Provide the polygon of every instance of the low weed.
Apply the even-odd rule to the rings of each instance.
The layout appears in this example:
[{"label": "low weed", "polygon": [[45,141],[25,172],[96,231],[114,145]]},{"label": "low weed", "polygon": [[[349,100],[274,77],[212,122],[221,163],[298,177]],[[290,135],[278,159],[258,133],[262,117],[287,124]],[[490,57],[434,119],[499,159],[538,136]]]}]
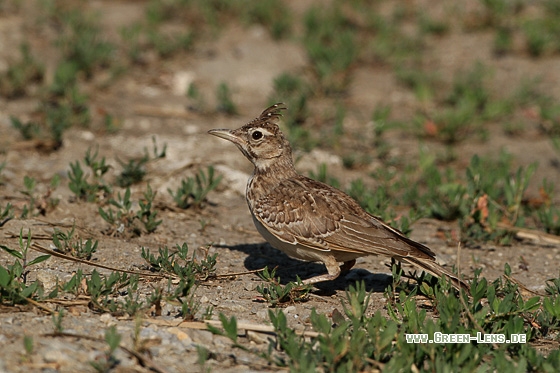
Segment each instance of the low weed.
[{"label": "low weed", "polygon": [[86,174],[82,168],[80,161],[74,163],[70,162],[70,170],[68,174],[69,181],[68,186],[78,199],[90,202],[94,202],[103,199],[112,192],[109,185],[104,181],[103,176],[109,171],[110,166],[106,164],[105,157],[98,159],[98,148],[93,153],[90,147],[86,152],[84,159],[84,164],[91,170],[91,175]]},{"label": "low weed", "polygon": [[42,82],[44,75],[44,67],[32,54],[28,43],[24,43],[20,46],[21,60],[10,65],[7,71],[0,76],[0,95],[9,98],[16,98],[25,95],[29,85],[35,82],[38,83]]},{"label": "low weed", "polygon": [[[29,230],[26,239],[23,235],[23,229],[21,229],[19,234],[18,249],[12,249],[5,245],[0,245],[0,248],[11,256],[15,258],[13,263],[6,266],[0,266],[0,304],[12,305],[26,303],[28,298],[43,298],[43,288],[38,280],[28,284],[27,278],[30,267],[49,259],[51,255],[41,255],[29,260],[28,255],[31,242],[31,231]],[[49,294],[48,297],[54,296],[54,294]]]},{"label": "low weed", "polygon": [[493,241],[505,244],[511,243],[512,233],[497,228],[497,223],[503,219],[513,226],[524,226],[524,215],[522,209],[522,199],[530,179],[536,168],[536,163],[524,168],[519,168],[514,174],[510,174],[509,161],[502,156],[501,162],[507,163],[496,163],[492,164],[486,161],[482,161],[478,156],[474,156],[466,172],[467,178],[467,194],[469,201],[470,213],[461,219],[463,241],[467,243],[474,241]]},{"label": "low weed", "polygon": [[474,133],[485,135],[481,126],[484,120],[491,119],[504,113],[500,112],[506,109],[500,109],[495,106],[496,99],[491,100],[490,95],[486,86],[489,73],[488,69],[482,64],[478,62],[471,69],[459,72],[455,77],[449,92],[442,98],[440,98],[443,108],[438,109],[438,111],[431,120],[436,127],[430,131],[426,128],[426,122],[422,123],[427,133],[434,136],[446,144],[453,144],[463,140]]},{"label": "low weed", "polygon": [[537,218],[541,228],[548,233],[556,235],[560,235],[560,209],[552,203],[552,198],[554,195],[554,184],[544,179],[540,188],[540,192],[542,199],[542,204],[537,208],[536,212]]},{"label": "low weed", "polygon": [[[388,308],[389,318],[384,317],[379,310],[372,314],[368,312],[370,298],[363,283],[352,284],[346,293],[346,299],[341,302],[342,312],[335,310],[330,317],[311,310],[309,321],[317,336],[309,337],[299,335],[290,327],[285,312],[269,310],[269,319],[275,330],[275,340],[271,340],[268,353],[249,351],[275,365],[295,371],[309,371],[328,370],[349,372],[364,371],[381,368],[387,372],[408,371],[412,365],[419,371],[442,371],[475,370],[482,366],[498,371],[509,370],[521,366],[537,371],[553,371],[560,368],[560,355],[556,349],[547,355],[540,354],[529,342],[549,334],[555,329],[549,325],[557,325],[560,309],[558,299],[559,280],[550,281],[547,291],[550,295],[543,297],[523,297],[515,284],[508,280],[511,270],[507,265],[504,269],[505,278],[499,278],[490,283],[477,273],[472,283],[472,298],[463,292],[457,296],[450,296],[450,285],[442,279],[428,290],[429,305],[421,308],[417,305],[416,287],[407,294],[399,284],[389,285],[385,295],[389,299]],[[209,328],[213,333],[227,336],[239,348],[246,350],[241,344],[236,319],[220,315],[223,330],[213,327]],[[451,334],[468,336],[469,340],[465,343],[450,343],[441,338]],[[493,343],[490,337],[503,334],[504,341],[499,344]],[[394,281],[400,281],[398,275]]]},{"label": "low weed", "polygon": [[304,30],[303,43],[322,91],[326,94],[338,94],[345,91],[350,80],[349,69],[358,56],[359,46],[356,30],[349,19],[345,18],[339,7],[335,1],[334,5],[323,7],[311,6],[304,16]]},{"label": "low weed", "polygon": [[14,217],[13,207],[11,203],[7,203],[5,207],[0,207],[0,227],[4,226],[3,225]]},{"label": "low weed", "polygon": [[232,94],[231,90],[229,86],[226,82],[221,82],[218,86],[216,92],[216,99],[217,103],[216,110],[218,112],[224,113],[228,115],[234,115],[238,113],[238,109],[232,98]]},{"label": "low weed", "polygon": [[[52,196],[53,191],[59,186],[60,180],[58,175],[53,176],[46,189],[41,185],[40,187],[35,178],[25,175],[23,179],[23,184],[24,188],[20,192],[26,197],[27,201],[22,207],[20,217],[23,219],[34,217],[38,215],[45,215],[57,206],[59,202],[58,198]],[[9,214],[9,211],[5,213]]]},{"label": "low weed", "polygon": [[132,159],[127,162],[118,161],[122,169],[121,173],[117,176],[116,182],[118,186],[123,188],[127,188],[134,184],[141,182],[146,174],[145,166],[148,162],[150,158],[144,156],[139,159]]},{"label": "low weed", "polygon": [[177,206],[182,209],[187,209],[191,207],[198,208],[202,207],[209,192],[217,188],[222,179],[222,175],[216,176],[215,171],[213,166],[208,166],[206,172],[200,168],[194,178],[190,177],[181,180],[181,184],[174,193],[170,188],[168,191]]},{"label": "low weed", "polygon": [[135,212],[132,210],[133,202],[131,199],[131,189],[127,188],[123,195],[119,192],[116,199],[112,198],[109,200],[109,204],[117,209],[115,210],[110,207],[107,208],[99,207],[98,211],[100,215],[111,227],[108,233],[112,235],[115,234],[126,235],[131,234],[137,236],[141,235],[144,231],[147,233],[153,233],[162,222],[162,220],[157,220],[158,211],[154,209],[153,204],[156,194],[148,183],[148,186],[142,197],[138,202],[139,209]]},{"label": "low weed", "polygon": [[297,302],[304,302],[308,300],[308,294],[312,289],[312,285],[304,285],[300,278],[298,277],[296,282],[290,282],[285,285],[280,285],[280,278],[276,276],[276,268],[271,271],[266,268],[257,274],[267,283],[263,285],[258,285],[256,289],[259,294],[261,294],[263,300],[269,303],[271,307],[280,307]]},{"label": "low weed", "polygon": [[42,129],[39,123],[33,121],[29,121],[25,123],[19,119],[11,115],[10,120],[11,124],[14,129],[18,130],[21,136],[25,140],[29,140],[40,137]]},{"label": "low weed", "polygon": [[[178,301],[181,307],[181,314],[184,320],[192,320],[199,311],[201,306],[194,296],[198,282],[203,281],[215,275],[216,258],[218,254],[208,255],[201,259],[197,259],[194,254],[189,256],[188,244],[184,243],[181,245],[176,244],[175,251],[171,252],[167,247],[159,248],[157,256],[153,255],[149,249],[142,248],[142,257],[149,264],[151,269],[178,278],[177,286],[172,289],[172,278],[170,277],[168,283],[168,287],[165,298],[168,301]],[[207,308],[203,316],[205,318],[210,317],[212,313],[212,308]],[[151,302],[159,303],[160,299],[156,298],[152,298]],[[161,293],[160,298],[165,297]]]},{"label": "low weed", "polygon": [[75,8],[65,9],[62,7],[58,7],[52,14],[62,27],[62,33],[56,43],[62,52],[65,59],[75,65],[78,71],[83,71],[88,78],[92,76],[93,72],[97,68],[107,67],[111,62],[115,47],[105,39],[102,33],[102,29],[99,21],[99,17],[90,12],[85,12],[81,9]]},{"label": "low weed", "polygon": [[425,102],[429,102],[434,98],[438,80],[436,75],[421,70],[416,67],[400,66],[396,71],[396,76],[400,83],[412,90],[419,101]]},{"label": "low weed", "polygon": [[116,182],[118,186],[125,188],[143,181],[146,171],[145,166],[150,162],[160,159],[165,158],[167,149],[167,144],[165,144],[161,150],[159,149],[155,135],[152,139],[152,153],[151,156],[147,148],[144,149],[144,155],[138,159],[130,159],[128,163],[118,160],[122,168],[121,172],[117,177]]},{"label": "low weed", "polygon": [[107,351],[101,356],[100,356],[95,360],[89,362],[96,372],[107,372],[115,368],[119,363],[118,359],[114,355],[116,349],[120,346],[120,342],[122,338],[118,332],[116,326],[111,326],[105,330],[105,341],[107,344]]},{"label": "low weed", "polygon": [[155,198],[156,194],[148,183],[146,192],[143,193],[143,198],[139,200],[139,206],[140,208],[137,214],[137,217],[142,224],[147,233],[153,233],[162,222],[162,220],[157,220],[157,216],[158,212],[153,207],[153,202]]},{"label": "low weed", "polygon": [[20,191],[23,194],[28,197],[29,203],[23,206],[21,217],[25,219],[32,216],[35,216],[36,196],[36,185],[37,183],[35,179],[26,175],[25,175],[23,180],[24,186],[24,190]]},{"label": "low weed", "polygon": [[97,239],[94,241],[90,239],[84,241],[79,237],[74,237],[75,231],[75,226],[73,226],[71,230],[65,232],[55,229],[52,238],[53,243],[56,248],[56,250],[62,253],[70,255],[79,259],[90,260],[95,252],[97,251],[98,243]]},{"label": "low weed", "polygon": [[151,305],[148,300],[141,297],[138,287],[139,279],[138,275],[131,275],[114,271],[107,275],[104,275],[95,270],[88,275],[84,275],[82,271],[78,270],[74,274],[70,280],[60,285],[60,289],[66,293],[70,293],[77,297],[89,297],[89,308],[95,312],[104,313],[110,313],[114,315],[124,315],[135,316],[146,310]]},{"label": "low weed", "polygon": [[371,118],[374,128],[374,135],[373,146],[379,159],[385,160],[387,159],[391,149],[390,143],[385,138],[385,133],[389,130],[396,127],[397,123],[390,120],[390,117],[392,109],[390,106],[377,106],[372,113]]},{"label": "low weed", "polygon": [[151,253],[149,249],[142,247],[141,257],[150,265],[150,270],[164,273],[182,278],[192,278],[198,281],[203,281],[215,275],[217,254],[211,255],[207,255],[201,259],[197,259],[194,254],[189,256],[189,249],[187,243],[180,245],[176,245],[173,252],[167,246],[159,248],[157,257]]},{"label": "low weed", "polygon": [[190,31],[169,35],[152,29],[147,32],[148,47],[154,48],[158,55],[162,58],[168,58],[180,51],[187,51],[191,49],[194,43],[195,37],[195,32]]},{"label": "low weed", "polygon": [[254,23],[260,24],[268,30],[273,39],[277,40],[284,39],[290,36],[293,25],[293,16],[290,10],[282,1],[276,0],[264,0],[256,2],[246,2],[247,8],[242,13],[247,23],[253,24]]},{"label": "low weed", "polygon": [[87,289],[86,295],[90,297],[91,302],[90,307],[97,312],[108,312],[113,314],[117,314],[130,311],[129,315],[133,316],[138,310],[143,308],[143,304],[137,302],[132,308],[130,303],[118,298],[124,294],[137,294],[138,275],[129,275],[125,273],[113,272],[107,276],[102,275],[95,269],[89,277],[86,277],[85,281]]},{"label": "low weed", "polygon": [[560,50],[560,44],[555,40],[555,36],[560,29],[560,24],[556,18],[548,17],[544,18],[540,18],[528,20],[523,24],[523,32],[525,37],[527,50],[532,57],[539,57],[550,51],[556,51]]},{"label": "low weed", "polygon": [[200,112],[204,112],[206,105],[205,100],[198,86],[194,81],[189,86],[187,90],[186,95],[189,100],[189,109]]}]

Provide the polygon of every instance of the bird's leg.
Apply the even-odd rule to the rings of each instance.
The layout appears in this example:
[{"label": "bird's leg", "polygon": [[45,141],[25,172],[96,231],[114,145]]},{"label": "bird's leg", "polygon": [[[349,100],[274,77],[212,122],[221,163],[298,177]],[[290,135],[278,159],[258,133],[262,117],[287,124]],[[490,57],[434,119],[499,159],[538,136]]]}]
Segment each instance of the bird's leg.
[{"label": "bird's leg", "polygon": [[345,261],[340,267],[341,272],[344,273],[350,271],[353,267],[355,265],[356,261],[357,260],[353,259],[349,261]]},{"label": "bird's leg", "polygon": [[[326,267],[328,273],[310,278],[303,281],[304,284],[314,284],[320,282],[332,280],[336,279],[341,273],[341,268],[335,258],[331,256],[327,256],[321,259]],[[344,264],[349,263],[348,261]]]}]

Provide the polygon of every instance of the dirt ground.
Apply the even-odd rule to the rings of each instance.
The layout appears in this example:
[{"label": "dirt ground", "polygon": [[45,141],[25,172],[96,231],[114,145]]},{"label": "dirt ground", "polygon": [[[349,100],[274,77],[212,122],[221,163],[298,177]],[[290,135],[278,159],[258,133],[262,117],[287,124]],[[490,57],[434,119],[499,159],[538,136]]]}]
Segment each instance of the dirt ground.
[{"label": "dirt ground", "polygon": [[[10,116],[29,118],[38,103],[33,97],[11,100],[0,97],[0,161],[5,163],[0,182],[0,207],[10,202],[18,209],[27,201],[22,192],[24,175],[37,179],[38,194],[44,193],[50,179],[57,173],[63,182],[51,195],[61,201],[51,212],[28,219],[13,218],[0,228],[0,243],[16,249],[20,229],[31,229],[34,242],[49,248],[54,229],[68,230],[75,223],[79,236],[100,241],[93,259],[96,263],[129,270],[142,270],[147,265],[140,255],[142,246],[153,250],[186,242],[191,250],[209,247],[209,254],[217,253],[217,274],[222,275],[276,266],[283,282],[324,272],[323,265],[295,261],[269,246],[255,230],[244,197],[244,187],[253,167],[233,145],[206,134],[211,128],[237,128],[256,116],[266,107],[275,76],[283,72],[301,73],[308,65],[305,52],[295,41],[274,41],[261,26],[244,27],[230,24],[217,38],[196,44],[194,51],[128,68],[110,84],[104,86],[105,72],[84,85],[95,117],[107,111],[119,120],[119,130],[110,134],[94,128],[72,128],[64,133],[63,146],[55,152],[41,153],[22,140],[18,131],[10,126]],[[158,217],[164,221],[154,233],[126,239],[105,234],[109,225],[99,216],[96,204],[76,201],[68,186],[69,163],[83,159],[86,149],[96,146],[112,167],[106,179],[113,180],[120,170],[119,161],[143,156],[145,148],[151,149],[154,135],[159,145],[168,144],[166,157],[148,164],[146,179],[157,192],[158,207],[174,205],[166,189],[176,189],[182,178],[194,175],[199,168],[214,164],[223,181],[202,209],[160,209]],[[61,372],[94,371],[88,361],[96,361],[107,350],[104,342],[67,337],[47,337],[54,330],[52,317],[34,305],[16,307],[0,307],[0,372]],[[374,157],[372,162],[355,169],[344,168],[338,149],[322,148],[306,153],[296,149],[297,167],[305,175],[326,161],[330,173],[346,185],[383,165],[372,149],[360,142],[361,133],[370,130],[367,118],[378,104],[391,104],[394,118],[408,121],[420,104],[409,90],[398,83],[393,72],[385,66],[362,64],[354,69],[348,94],[342,99],[349,112],[343,124],[347,143]],[[513,277],[533,291],[543,291],[547,279],[559,276],[560,244],[525,238],[505,247],[488,244],[475,248],[463,248],[458,259],[457,241],[446,240],[441,230],[457,238],[459,224],[423,219],[414,224],[411,237],[433,249],[444,265],[459,264],[467,279],[477,267],[490,281],[503,273],[504,263],[510,263]],[[492,67],[497,90],[512,90],[526,77],[541,77],[540,89],[560,99],[560,59],[557,55],[534,59],[520,53],[497,58],[491,50],[492,35],[483,31],[472,33],[453,32],[443,37],[429,38],[426,54],[433,70],[449,76],[479,60]],[[216,371],[237,372],[272,370],[265,362],[239,350],[231,349],[228,341],[207,331],[178,326],[177,308],[167,304],[161,317],[144,319],[139,335],[149,343],[152,362],[167,372],[201,372],[196,345],[202,344],[215,353],[206,366]],[[540,162],[528,193],[534,197],[544,176],[559,185],[558,155],[549,140],[536,128],[526,128],[522,136],[507,136],[499,124],[489,130],[489,141],[469,140],[455,146],[457,172],[463,172],[473,154],[496,155],[503,149],[513,155],[516,166]],[[328,314],[339,308],[348,284],[363,278],[372,294],[371,312],[385,309],[383,291],[390,280],[389,259],[368,257],[359,259],[355,268],[342,279],[317,285],[309,301],[284,308],[292,327],[305,330],[312,309]],[[268,304],[255,302],[260,279],[255,273],[220,277],[199,285],[195,295],[204,307],[213,305],[215,319],[219,313],[237,317],[239,323],[266,324]],[[0,69],[13,59],[22,40],[28,40],[50,70],[57,60],[42,36],[29,31],[30,19],[22,12],[0,12]],[[63,323],[65,332],[101,337],[108,326],[116,325],[124,344],[132,348],[135,320],[92,312],[86,305],[77,303],[67,307]],[[197,81],[209,107],[213,106],[215,87],[225,80],[231,88],[240,113],[234,116],[190,111],[184,92],[185,81]],[[53,257],[33,268],[29,279],[40,279],[47,289],[58,281],[67,281],[78,268],[89,274],[93,267]],[[142,1],[100,2],[93,3],[105,16],[102,20],[111,31],[142,15]],[[435,153],[442,145],[428,140],[420,144],[416,136],[393,130],[386,135],[392,153],[412,158],[418,155],[420,145]],[[124,372],[149,371],[121,349],[115,354],[120,363],[113,371]],[[31,357],[24,357],[23,336],[34,336],[34,350]],[[140,293],[145,296],[162,283],[147,280],[140,283]],[[266,336],[254,334],[247,343],[266,349]],[[133,199],[141,197],[145,183],[133,186]],[[13,260],[2,250],[0,260],[3,265]],[[63,305],[45,303],[54,310]],[[370,187],[375,188],[375,180],[368,181]],[[327,105],[318,100],[315,106]]]}]

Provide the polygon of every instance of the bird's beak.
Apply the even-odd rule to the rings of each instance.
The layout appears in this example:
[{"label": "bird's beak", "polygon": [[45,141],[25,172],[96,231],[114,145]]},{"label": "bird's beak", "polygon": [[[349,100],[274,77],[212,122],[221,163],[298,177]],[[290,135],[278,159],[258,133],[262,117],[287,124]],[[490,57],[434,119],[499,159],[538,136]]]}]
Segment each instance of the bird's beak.
[{"label": "bird's beak", "polygon": [[240,139],[235,135],[233,134],[231,130],[225,129],[213,129],[208,131],[209,134],[228,140],[236,144],[240,144]]}]

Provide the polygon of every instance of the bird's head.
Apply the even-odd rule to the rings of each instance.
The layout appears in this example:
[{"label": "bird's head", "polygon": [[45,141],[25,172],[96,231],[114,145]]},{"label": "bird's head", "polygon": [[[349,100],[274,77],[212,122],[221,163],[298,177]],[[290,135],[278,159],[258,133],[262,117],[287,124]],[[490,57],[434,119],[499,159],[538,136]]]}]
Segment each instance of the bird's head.
[{"label": "bird's head", "polygon": [[221,129],[213,129],[207,132],[213,135],[233,142],[249,160],[253,163],[257,170],[265,170],[276,163],[283,163],[287,162],[291,164],[292,160],[291,148],[288,141],[280,130],[277,122],[281,114],[281,110],[287,109],[281,104],[276,104],[263,111],[261,115],[245,125],[235,130]]}]

